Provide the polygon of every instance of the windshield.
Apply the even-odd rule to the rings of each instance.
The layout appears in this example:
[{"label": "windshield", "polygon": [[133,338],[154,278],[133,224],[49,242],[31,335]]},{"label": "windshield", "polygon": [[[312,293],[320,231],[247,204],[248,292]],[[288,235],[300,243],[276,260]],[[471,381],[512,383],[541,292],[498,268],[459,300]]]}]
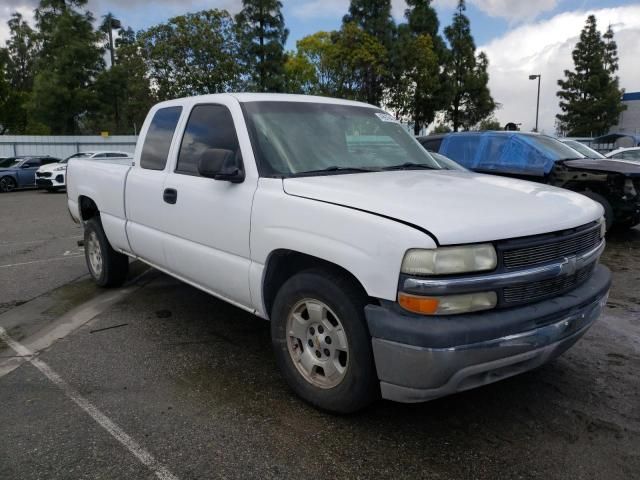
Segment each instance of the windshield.
[{"label": "windshield", "polygon": [[603,155],[578,141],[572,140],[566,140],[562,142],[569,146],[573,149],[580,153],[588,158],[605,158]]},{"label": "windshield", "polygon": [[528,141],[537,146],[540,150],[544,151],[551,160],[555,161],[572,159],[585,158],[585,155],[584,155],[556,139],[545,135],[528,135],[527,137]]},{"label": "windshield", "polygon": [[80,152],[82,153],[77,153],[70,156],[59,162],[60,163],[67,163],[70,159],[77,158],[88,158],[92,156],[94,154],[91,152]]},{"label": "windshield", "polygon": [[257,154],[262,175],[273,176],[286,176],[325,173],[352,173],[356,171],[377,171],[392,167],[443,169],[392,116],[378,109],[357,106],[299,102],[249,102],[244,104],[247,123],[251,133],[254,150]]},{"label": "windshield", "polygon": [[434,159],[442,168],[447,169],[455,170],[468,171],[467,169],[446,156],[436,152],[429,152]]}]

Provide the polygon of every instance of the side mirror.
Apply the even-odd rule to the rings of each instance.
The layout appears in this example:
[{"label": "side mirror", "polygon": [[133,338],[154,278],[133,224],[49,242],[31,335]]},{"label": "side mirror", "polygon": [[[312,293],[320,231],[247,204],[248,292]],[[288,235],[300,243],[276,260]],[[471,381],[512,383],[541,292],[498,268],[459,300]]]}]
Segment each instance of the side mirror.
[{"label": "side mirror", "polygon": [[198,171],[201,176],[221,180],[228,181],[232,183],[241,183],[244,179],[244,173],[236,161],[236,155],[234,151],[223,149],[207,149],[201,156],[198,162]]},{"label": "side mirror", "polygon": [[35,166],[27,164],[22,164],[20,168],[23,169],[27,169],[32,168]]}]

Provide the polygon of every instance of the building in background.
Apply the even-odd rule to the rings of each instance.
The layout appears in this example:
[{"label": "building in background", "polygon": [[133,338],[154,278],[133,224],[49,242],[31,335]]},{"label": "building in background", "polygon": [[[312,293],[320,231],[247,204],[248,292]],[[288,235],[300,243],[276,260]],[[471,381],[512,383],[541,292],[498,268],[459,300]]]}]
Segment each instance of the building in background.
[{"label": "building in background", "polygon": [[640,92],[632,92],[630,93],[625,93],[622,100],[623,104],[627,106],[627,109],[620,114],[619,120],[617,125],[613,126],[610,130],[611,133],[636,134],[640,134]]}]

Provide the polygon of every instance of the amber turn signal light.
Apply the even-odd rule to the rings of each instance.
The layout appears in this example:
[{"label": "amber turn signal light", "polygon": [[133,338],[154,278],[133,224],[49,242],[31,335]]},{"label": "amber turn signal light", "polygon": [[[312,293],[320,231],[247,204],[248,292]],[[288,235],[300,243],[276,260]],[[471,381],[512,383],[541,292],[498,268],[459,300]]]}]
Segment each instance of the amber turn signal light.
[{"label": "amber turn signal light", "polygon": [[417,296],[399,292],[398,295],[398,303],[405,309],[411,312],[419,314],[423,314],[433,315],[438,309],[440,301],[436,298]]}]

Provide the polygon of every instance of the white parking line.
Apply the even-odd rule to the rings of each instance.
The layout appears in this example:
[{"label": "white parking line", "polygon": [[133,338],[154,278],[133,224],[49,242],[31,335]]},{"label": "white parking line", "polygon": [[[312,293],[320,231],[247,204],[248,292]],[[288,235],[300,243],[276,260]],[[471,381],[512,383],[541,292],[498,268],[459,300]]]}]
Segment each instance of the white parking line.
[{"label": "white parking line", "polygon": [[77,254],[69,254],[65,253],[62,257],[58,257],[46,259],[36,260],[25,262],[10,264],[0,265],[0,268],[8,268],[26,265],[40,263],[56,261],[65,260],[71,258],[83,256],[84,254],[79,253]]},{"label": "white parking line", "polygon": [[60,237],[55,237],[44,239],[35,240],[22,242],[0,242],[0,248],[3,247],[23,245],[27,245],[34,244],[51,242],[59,240],[67,240],[71,239],[80,240],[84,237],[75,235],[74,236]]},{"label": "white parking line", "polygon": [[177,480],[176,476],[163,465],[149,452],[145,449],[104,414],[66,382],[44,362],[32,356],[33,354],[30,350],[11,338],[1,326],[0,328],[0,338],[18,355],[29,358],[29,362],[41,372],[67,396],[126,448],[143,464],[147,467],[161,480]]}]

